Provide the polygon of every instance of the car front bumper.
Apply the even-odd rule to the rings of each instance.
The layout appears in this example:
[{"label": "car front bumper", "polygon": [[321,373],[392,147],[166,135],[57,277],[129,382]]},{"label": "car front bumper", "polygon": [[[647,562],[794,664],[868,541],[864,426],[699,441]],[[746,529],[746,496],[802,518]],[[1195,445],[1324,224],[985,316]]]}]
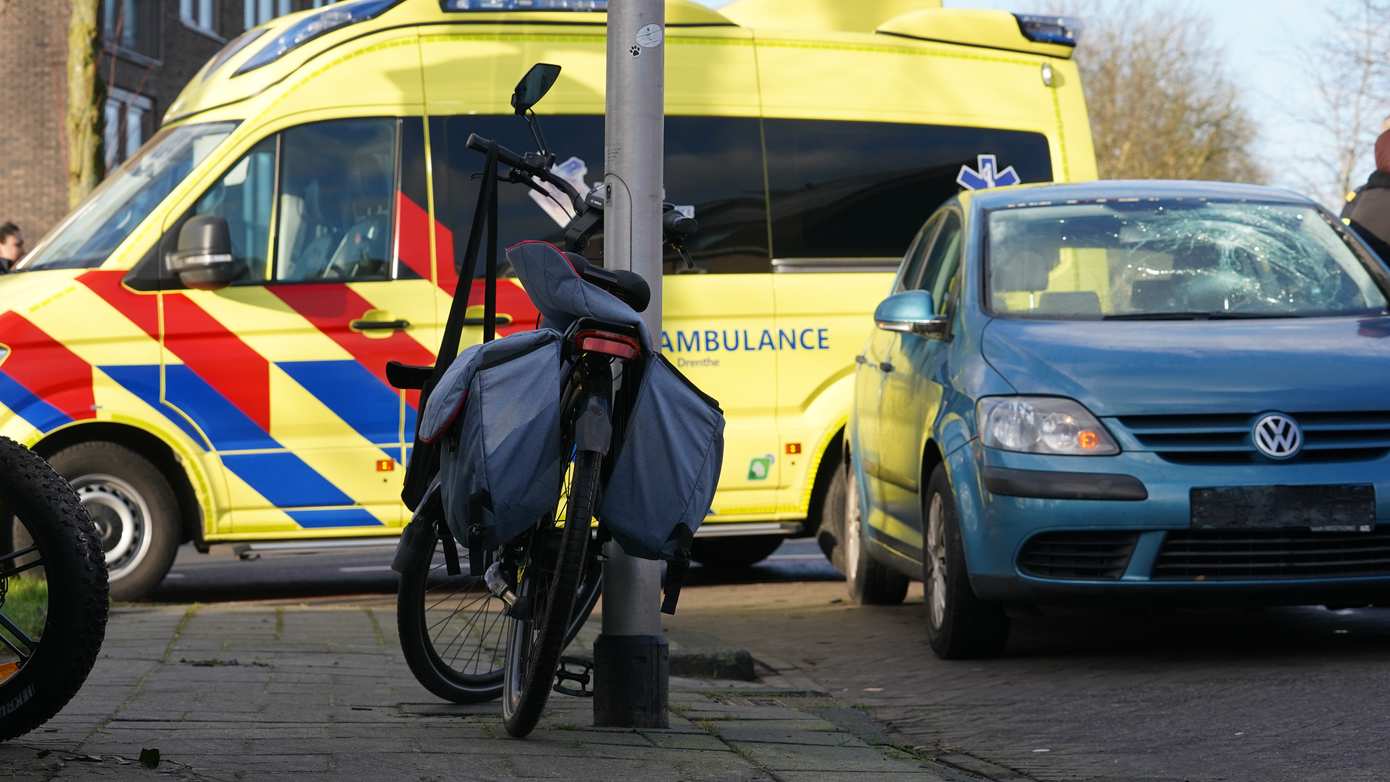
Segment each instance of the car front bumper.
[{"label": "car front bumper", "polygon": [[[1016,602],[1042,602],[1083,597],[1233,599],[1289,603],[1390,601],[1390,458],[1330,463],[1295,462],[1228,465],[1184,465],[1171,463],[1152,453],[1132,451],[1112,457],[1057,457],[996,451],[974,441],[950,453],[948,460],[972,585],[980,598]],[[1342,485],[1366,483],[1375,487],[1377,525],[1372,532],[1310,531],[1307,527],[1202,531],[1192,530],[1190,496],[1193,488],[1221,487]],[[1064,562],[1083,561],[1099,548],[1111,567],[1079,574],[1064,568],[1035,567],[1043,543]]]}]

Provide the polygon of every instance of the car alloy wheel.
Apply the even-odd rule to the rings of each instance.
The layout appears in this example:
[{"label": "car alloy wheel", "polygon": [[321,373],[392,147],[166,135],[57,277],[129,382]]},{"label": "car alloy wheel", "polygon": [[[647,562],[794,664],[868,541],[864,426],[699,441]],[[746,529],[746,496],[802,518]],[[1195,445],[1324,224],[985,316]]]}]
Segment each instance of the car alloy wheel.
[{"label": "car alloy wheel", "polygon": [[931,622],[934,627],[941,627],[945,619],[947,604],[947,579],[948,571],[946,541],[944,529],[944,501],[941,493],[933,493],[930,498],[927,523],[926,560],[928,578],[926,586]]},{"label": "car alloy wheel", "polygon": [[859,494],[857,484],[857,477],[853,468],[847,468],[846,492],[844,520],[845,546],[843,558],[846,579],[853,584],[859,576],[860,560],[862,544],[862,533]]}]

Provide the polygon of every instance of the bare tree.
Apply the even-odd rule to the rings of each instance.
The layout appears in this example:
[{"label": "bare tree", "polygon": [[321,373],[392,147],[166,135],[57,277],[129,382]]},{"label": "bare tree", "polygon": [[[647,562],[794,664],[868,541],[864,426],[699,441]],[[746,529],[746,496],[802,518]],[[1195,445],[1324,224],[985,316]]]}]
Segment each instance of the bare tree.
[{"label": "bare tree", "polygon": [[1311,173],[1305,185],[1327,204],[1339,204],[1347,194],[1361,183],[1372,166],[1371,148],[1390,109],[1390,52],[1387,48],[1386,25],[1390,18],[1390,0],[1356,0],[1352,3],[1331,3],[1327,9],[1326,30],[1312,37],[1316,42],[1300,53],[1303,60],[1312,66],[1310,77],[1315,107],[1310,115],[1299,118],[1313,131],[1315,151],[1303,157]]},{"label": "bare tree", "polygon": [[100,43],[100,0],[71,0],[68,36],[66,124],[68,155],[68,190],[69,206],[75,206],[100,182],[104,170],[103,132],[105,88],[98,73],[98,58]]},{"label": "bare tree", "polygon": [[1080,69],[1095,143],[1099,173],[1103,178],[1144,178],[1264,181],[1265,175],[1253,153],[1258,131],[1208,30],[1207,20],[1190,6],[1155,7],[1130,1],[1104,4],[1082,0],[1063,0],[1047,5],[1055,11],[1080,17],[1085,25],[1075,56]]}]

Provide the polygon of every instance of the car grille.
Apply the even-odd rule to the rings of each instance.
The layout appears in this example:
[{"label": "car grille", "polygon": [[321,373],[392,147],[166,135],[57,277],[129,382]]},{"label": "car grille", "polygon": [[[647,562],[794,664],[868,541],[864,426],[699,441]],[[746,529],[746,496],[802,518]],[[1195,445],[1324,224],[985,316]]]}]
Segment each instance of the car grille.
[{"label": "car grille", "polygon": [[[1258,414],[1126,416],[1115,419],[1141,450],[1151,451],[1167,461],[1183,464],[1236,464],[1266,461],[1255,449],[1252,440],[1251,429]],[[1290,413],[1304,431],[1304,445],[1294,462],[1337,462],[1362,461],[1380,458],[1390,452],[1390,412],[1366,412],[1362,413]]]},{"label": "car grille", "polygon": [[1211,580],[1220,579],[1344,577],[1390,575],[1390,528],[1378,527],[1373,533],[1321,532],[1297,528],[1262,530],[1192,530],[1167,532],[1151,577],[1156,580]]},{"label": "car grille", "polygon": [[1019,569],[1025,574],[1042,578],[1117,580],[1122,576],[1128,564],[1139,533],[1123,532],[1046,532],[1033,537],[1026,542],[1018,558]]}]

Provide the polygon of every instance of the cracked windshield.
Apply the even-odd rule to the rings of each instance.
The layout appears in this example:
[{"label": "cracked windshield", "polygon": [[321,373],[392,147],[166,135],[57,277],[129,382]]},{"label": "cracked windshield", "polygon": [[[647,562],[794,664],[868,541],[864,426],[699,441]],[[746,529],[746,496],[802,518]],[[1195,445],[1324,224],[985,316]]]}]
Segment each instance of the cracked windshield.
[{"label": "cracked windshield", "polygon": [[988,222],[988,283],[992,311],[999,315],[1059,319],[1170,319],[1304,317],[1385,313],[1387,298],[1359,257],[1317,209],[1299,205],[1172,199],[1135,200],[1032,206],[992,212]]}]

